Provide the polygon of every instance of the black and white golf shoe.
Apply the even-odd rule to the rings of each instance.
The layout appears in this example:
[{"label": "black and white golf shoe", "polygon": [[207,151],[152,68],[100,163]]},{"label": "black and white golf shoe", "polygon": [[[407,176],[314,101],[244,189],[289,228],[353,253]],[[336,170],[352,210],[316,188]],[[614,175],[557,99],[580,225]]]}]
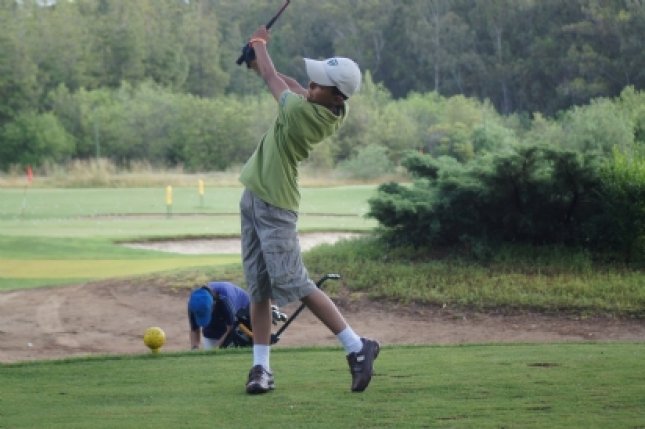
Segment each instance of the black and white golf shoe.
[{"label": "black and white golf shoe", "polygon": [[360,352],[356,353],[352,353],[347,356],[347,359],[352,377],[352,381],[351,390],[354,392],[361,392],[365,390],[370,382],[373,374],[373,365],[374,361],[378,356],[380,349],[379,343],[373,340],[362,338],[361,339],[363,346]]},{"label": "black and white golf shoe", "polygon": [[251,368],[249,373],[248,380],[246,386],[246,392],[250,394],[259,394],[268,392],[274,389],[275,387],[273,375],[269,372],[261,365],[256,365]]}]

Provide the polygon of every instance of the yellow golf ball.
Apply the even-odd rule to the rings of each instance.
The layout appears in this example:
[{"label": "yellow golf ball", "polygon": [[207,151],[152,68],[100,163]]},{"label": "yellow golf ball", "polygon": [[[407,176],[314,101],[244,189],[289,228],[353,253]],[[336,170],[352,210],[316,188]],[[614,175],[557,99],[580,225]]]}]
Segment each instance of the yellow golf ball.
[{"label": "yellow golf ball", "polygon": [[164,345],[165,341],[165,332],[161,328],[157,327],[150,327],[145,331],[143,339],[144,343],[151,351],[156,352]]}]

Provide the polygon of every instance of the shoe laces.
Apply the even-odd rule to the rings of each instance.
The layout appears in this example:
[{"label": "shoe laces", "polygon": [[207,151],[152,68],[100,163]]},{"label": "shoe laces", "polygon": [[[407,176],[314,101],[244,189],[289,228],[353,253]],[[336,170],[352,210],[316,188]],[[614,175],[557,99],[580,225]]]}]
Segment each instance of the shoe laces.
[{"label": "shoe laces", "polygon": [[364,353],[351,353],[348,357],[349,362],[352,370],[352,372],[361,372],[363,368],[362,364],[365,360],[366,357]]},{"label": "shoe laces", "polygon": [[262,366],[260,365],[256,365],[251,368],[250,374],[250,378],[259,377],[263,376],[266,372],[267,377],[271,374]]}]

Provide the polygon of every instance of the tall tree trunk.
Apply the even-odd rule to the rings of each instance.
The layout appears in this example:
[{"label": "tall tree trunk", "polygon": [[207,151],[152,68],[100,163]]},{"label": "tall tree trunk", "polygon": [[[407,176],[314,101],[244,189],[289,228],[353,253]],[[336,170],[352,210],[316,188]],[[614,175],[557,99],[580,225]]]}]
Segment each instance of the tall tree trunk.
[{"label": "tall tree trunk", "polygon": [[506,77],[506,67],[504,63],[502,42],[503,36],[503,30],[499,27],[495,27],[496,40],[496,44],[498,71],[498,76],[501,81],[502,100],[502,104],[501,109],[504,114],[509,114],[511,111],[511,106],[509,94],[508,85]]}]

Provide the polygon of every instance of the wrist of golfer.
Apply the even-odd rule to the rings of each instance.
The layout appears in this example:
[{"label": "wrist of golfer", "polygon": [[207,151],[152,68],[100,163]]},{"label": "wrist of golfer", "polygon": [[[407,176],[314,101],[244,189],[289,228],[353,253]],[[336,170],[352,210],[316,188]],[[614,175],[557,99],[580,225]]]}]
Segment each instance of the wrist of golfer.
[{"label": "wrist of golfer", "polygon": [[252,37],[249,42],[250,45],[253,46],[257,46],[258,44],[265,45],[267,44],[267,40],[261,37]]}]

